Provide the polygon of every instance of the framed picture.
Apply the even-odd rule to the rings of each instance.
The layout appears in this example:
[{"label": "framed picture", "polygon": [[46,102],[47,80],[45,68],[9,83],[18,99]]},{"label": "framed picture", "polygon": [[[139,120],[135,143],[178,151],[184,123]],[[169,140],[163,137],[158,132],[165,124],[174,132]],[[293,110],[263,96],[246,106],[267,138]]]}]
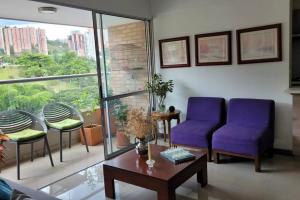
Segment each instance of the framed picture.
[{"label": "framed picture", "polygon": [[159,40],[160,61],[161,67],[161,68],[165,68],[186,67],[190,67],[190,53],[189,38],[190,37],[186,36],[184,37],[180,37],[167,39]]},{"label": "framed picture", "polygon": [[281,24],[270,25],[264,26],[245,29],[237,30],[237,44],[238,64],[247,64],[254,63],[269,62],[282,61],[282,47],[281,28]]},{"label": "framed picture", "polygon": [[232,64],[231,41],[231,31],[224,31],[226,32],[221,32],[202,34],[195,35],[195,58],[196,66],[220,65],[228,65]]}]

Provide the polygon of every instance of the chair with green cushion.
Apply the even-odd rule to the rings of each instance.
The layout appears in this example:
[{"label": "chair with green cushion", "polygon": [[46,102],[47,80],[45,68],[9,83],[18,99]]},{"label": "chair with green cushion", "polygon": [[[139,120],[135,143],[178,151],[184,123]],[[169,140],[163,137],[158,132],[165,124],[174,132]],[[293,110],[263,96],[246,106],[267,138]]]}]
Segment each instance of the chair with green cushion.
[{"label": "chair with green cushion", "polygon": [[63,160],[62,151],[63,146],[62,143],[62,134],[65,133],[69,133],[69,148],[71,148],[71,135],[72,131],[80,129],[82,130],[83,136],[85,143],[87,152],[89,152],[88,145],[87,145],[85,132],[83,126],[84,121],[82,115],[74,108],[68,105],[61,103],[50,103],[43,108],[43,117],[45,122],[49,129],[54,129],[59,131],[60,135],[60,162],[64,161]]},{"label": "chair with green cushion", "polygon": [[18,110],[14,110],[10,111],[0,112],[0,131],[4,134],[9,138],[8,142],[15,143],[16,145],[17,172],[18,181],[20,178],[20,146],[26,144],[31,144],[31,161],[33,161],[33,143],[43,140],[49,154],[50,161],[52,166],[54,166],[49,145],[47,137],[47,128],[45,124],[42,120],[27,112]]}]

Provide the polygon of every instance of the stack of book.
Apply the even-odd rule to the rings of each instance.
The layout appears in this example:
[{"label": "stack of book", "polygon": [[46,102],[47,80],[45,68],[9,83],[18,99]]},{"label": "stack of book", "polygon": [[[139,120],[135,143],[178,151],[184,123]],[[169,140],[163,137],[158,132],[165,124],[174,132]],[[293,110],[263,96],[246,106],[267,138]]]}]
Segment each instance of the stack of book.
[{"label": "stack of book", "polygon": [[175,164],[177,164],[193,160],[195,159],[195,156],[193,154],[186,150],[182,148],[172,148],[159,153],[161,154],[160,155],[165,158],[169,160]]}]

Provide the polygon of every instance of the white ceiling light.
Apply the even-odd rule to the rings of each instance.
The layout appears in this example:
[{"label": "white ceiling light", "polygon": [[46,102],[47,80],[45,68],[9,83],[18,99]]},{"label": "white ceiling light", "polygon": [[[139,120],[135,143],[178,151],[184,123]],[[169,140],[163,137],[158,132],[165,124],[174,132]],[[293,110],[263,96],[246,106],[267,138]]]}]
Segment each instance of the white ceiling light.
[{"label": "white ceiling light", "polygon": [[38,10],[39,13],[46,14],[53,14],[57,12],[57,8],[55,7],[39,7]]}]

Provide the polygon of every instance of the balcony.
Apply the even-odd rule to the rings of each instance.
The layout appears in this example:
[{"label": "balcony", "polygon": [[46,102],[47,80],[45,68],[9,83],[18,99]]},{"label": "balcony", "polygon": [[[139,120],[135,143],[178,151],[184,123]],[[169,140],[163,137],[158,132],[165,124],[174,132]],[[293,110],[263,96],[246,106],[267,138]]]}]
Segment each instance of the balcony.
[{"label": "balcony", "polygon": [[[42,152],[41,148],[35,151],[35,158],[32,163],[29,159],[29,152],[27,155],[22,152],[21,175],[21,180],[17,181],[16,173],[17,171],[15,163],[15,159],[11,158],[10,163],[3,166],[0,176],[14,181],[31,188],[38,189],[63,178],[63,177],[67,177],[81,170],[99,163],[104,160],[104,148],[102,144],[95,146],[89,146],[90,151],[91,152],[87,153],[84,146],[78,143],[78,138],[73,138],[72,142],[73,144],[69,150],[68,144],[64,142],[64,148],[63,152],[64,158],[64,162],[60,163],[59,160],[59,151],[56,150],[52,152],[53,161],[55,166],[51,167],[48,155],[47,157],[42,157]],[[55,140],[57,141],[56,144],[58,144],[58,140],[57,135],[51,134],[50,138],[53,139],[51,143],[55,144]],[[9,147],[8,152],[13,154],[14,148],[10,149]],[[66,136],[65,141],[69,141]],[[42,146],[42,143],[37,145]],[[53,148],[55,145],[51,147]]]}]

